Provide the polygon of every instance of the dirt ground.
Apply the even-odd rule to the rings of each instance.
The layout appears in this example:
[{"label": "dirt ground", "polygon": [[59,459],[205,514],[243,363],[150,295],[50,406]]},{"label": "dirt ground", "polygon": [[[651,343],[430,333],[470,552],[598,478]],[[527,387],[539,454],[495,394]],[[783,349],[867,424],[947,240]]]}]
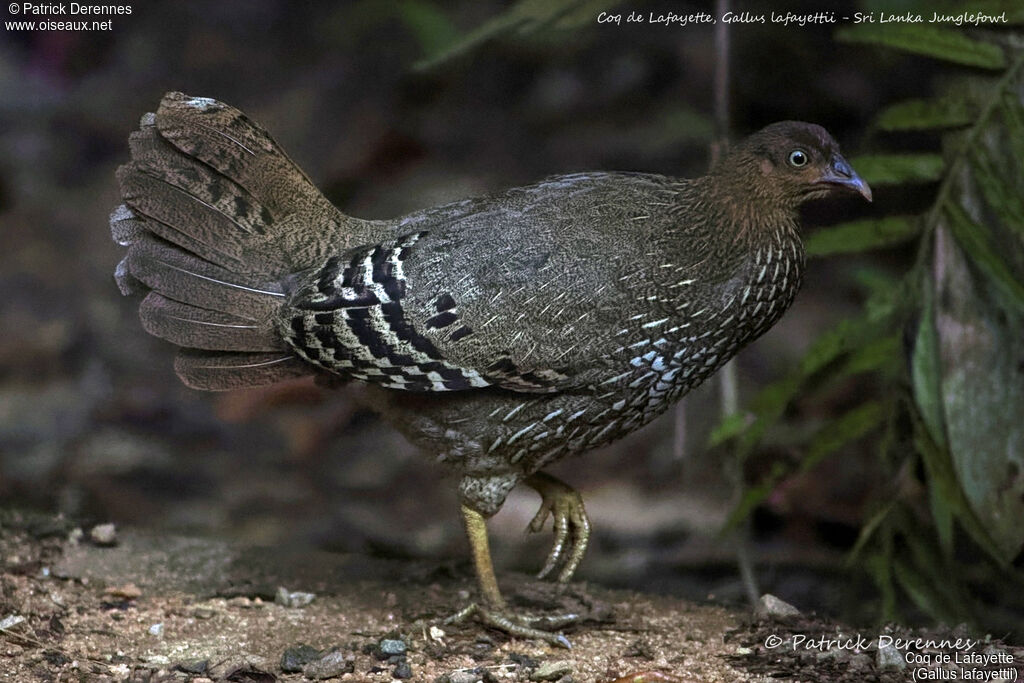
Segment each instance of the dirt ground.
[{"label": "dirt ground", "polygon": [[[504,576],[506,587],[517,607],[536,610],[553,605],[581,613],[584,622],[565,631],[573,646],[570,651],[539,642],[514,639],[474,624],[442,625],[443,618],[471,596],[472,578],[464,565],[432,565],[306,550],[242,547],[215,540],[154,534],[130,529],[80,529],[60,518],[5,511],[0,514],[0,681],[299,681],[303,680],[472,682],[476,681],[655,682],[796,680],[807,681],[911,680],[912,670],[873,648],[768,649],[772,637],[849,638],[849,628],[803,616],[758,619],[723,608],[576,583],[563,596],[526,577]],[[1013,665],[974,667],[994,680],[1014,680],[1024,659],[1024,652],[989,640],[973,650],[1011,658]],[[954,631],[927,637],[968,637]],[[938,651],[925,645],[917,648],[922,655]]]}]

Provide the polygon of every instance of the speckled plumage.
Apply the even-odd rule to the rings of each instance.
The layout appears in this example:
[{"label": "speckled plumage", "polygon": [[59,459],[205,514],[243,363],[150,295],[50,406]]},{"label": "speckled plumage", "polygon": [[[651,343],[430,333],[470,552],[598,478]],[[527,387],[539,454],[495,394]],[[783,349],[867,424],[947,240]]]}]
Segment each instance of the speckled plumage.
[{"label": "speckled plumage", "polygon": [[[140,314],[147,330],[182,347],[175,368],[190,387],[217,390],[262,384],[305,374],[326,374],[367,384],[366,398],[415,442],[460,474],[462,503],[486,517],[498,511],[511,487],[558,459],[607,443],[650,421],[775,323],[792,302],[800,284],[805,258],[797,231],[797,207],[840,186],[871,196],[823,128],[796,122],[777,123],[748,138],[701,179],[677,179],[640,173],[578,173],[421,211],[391,221],[366,221],[344,215],[330,204],[266,133],[240,112],[214,100],[170,93],[131,137],[132,160],[118,171],[124,203],[110,218],[115,239],[129,248],[116,274],[123,290],[148,289]],[[798,167],[794,153],[807,155]]]}]

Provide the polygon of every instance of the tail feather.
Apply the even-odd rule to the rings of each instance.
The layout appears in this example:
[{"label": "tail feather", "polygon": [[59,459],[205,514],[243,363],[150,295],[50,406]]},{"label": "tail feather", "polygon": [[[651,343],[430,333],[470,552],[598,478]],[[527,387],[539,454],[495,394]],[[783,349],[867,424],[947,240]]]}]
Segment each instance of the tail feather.
[{"label": "tail feather", "polygon": [[291,378],[311,374],[310,366],[291,354],[282,353],[213,352],[186,348],[179,351],[175,359],[175,371],[184,383],[191,388],[210,391],[223,391],[272,383]]},{"label": "tail feather", "polygon": [[[179,302],[255,320],[267,320],[272,318],[283,302],[285,295],[279,283],[257,283],[156,238],[150,237],[139,240],[131,246],[127,257],[130,274],[151,289]],[[228,346],[225,350],[235,350]]]},{"label": "tail feather", "polygon": [[271,321],[261,321],[181,303],[156,292],[149,292],[140,306],[140,316],[143,326],[149,333],[183,347],[207,350],[220,350],[227,347],[240,351],[254,352],[285,351],[287,347]]},{"label": "tail feather", "polygon": [[217,213],[236,228],[249,235],[265,233],[273,220],[268,211],[248,191],[220,173],[187,156],[160,136],[154,125],[144,125],[141,129],[131,134],[129,139],[133,170],[163,181],[181,193],[191,202],[196,201]]},{"label": "tail feather", "polygon": [[276,318],[286,297],[289,275],[321,265],[330,255],[372,238],[376,225],[348,217],[333,207],[263,129],[237,110],[214,100],[168,93],[156,113],[143,116],[139,130],[130,136],[131,161],[117,170],[124,204],[111,215],[112,238],[129,249],[115,274],[122,291],[150,290],[139,310],[146,331],[182,346],[174,366],[184,382],[194,388],[221,390],[268,383],[313,372],[313,368],[289,352],[276,327]]},{"label": "tail feather", "polygon": [[[309,179],[288,157],[264,129],[256,125],[241,112],[220,102],[206,98],[190,97],[181,93],[169,93],[163,98],[156,116],[156,122],[162,136],[187,155],[199,160],[233,180],[255,197],[258,202],[278,218],[303,209],[304,204],[322,199]],[[305,182],[296,182],[295,176]]]}]

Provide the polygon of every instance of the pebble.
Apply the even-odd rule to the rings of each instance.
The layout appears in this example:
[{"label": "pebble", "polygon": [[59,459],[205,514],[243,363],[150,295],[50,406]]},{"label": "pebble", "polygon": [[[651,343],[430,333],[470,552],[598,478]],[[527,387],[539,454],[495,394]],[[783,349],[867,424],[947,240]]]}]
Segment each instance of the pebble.
[{"label": "pebble", "polygon": [[0,630],[8,630],[27,620],[26,617],[14,614],[0,620]]},{"label": "pebble", "polygon": [[257,597],[251,599],[245,596],[237,596],[227,600],[226,604],[230,607],[236,607],[246,609],[254,609],[263,608],[264,604],[261,598]]},{"label": "pebble", "polygon": [[162,638],[164,634],[164,623],[155,623],[150,626],[148,630],[150,634],[159,638]]},{"label": "pebble", "polygon": [[104,594],[109,596],[127,599],[136,599],[142,595],[142,591],[133,583],[127,583],[120,586],[112,586],[105,589]]},{"label": "pebble", "polygon": [[564,660],[550,662],[545,662],[539,665],[535,671],[530,676],[529,680],[534,681],[554,681],[559,680],[563,676],[571,673],[572,669],[572,662]]},{"label": "pebble", "polygon": [[771,594],[766,593],[762,595],[755,611],[758,616],[784,619],[794,617],[800,615],[800,611],[790,604]]},{"label": "pebble", "polygon": [[863,653],[858,653],[850,656],[849,661],[849,668],[856,670],[865,670],[871,667],[871,660],[869,656]]},{"label": "pebble", "polygon": [[407,662],[403,661],[398,664],[394,669],[392,673],[393,678],[398,679],[408,679],[412,678],[413,674],[411,667]]},{"label": "pebble", "polygon": [[907,668],[907,663],[902,653],[896,648],[891,645],[886,645],[878,649],[876,660],[877,665],[880,670],[903,670]]},{"label": "pebble", "polygon": [[91,541],[97,545],[104,546],[114,546],[117,542],[117,535],[116,526],[112,523],[107,523],[94,526],[89,533]]},{"label": "pebble", "polygon": [[306,665],[302,670],[303,674],[308,677],[320,680],[337,677],[345,673],[350,673],[354,672],[354,660],[341,651],[335,650],[325,655],[321,658]]},{"label": "pebble", "polygon": [[284,587],[278,587],[275,597],[275,603],[283,606],[296,608],[308,605],[315,599],[316,595],[310,592],[290,591]]},{"label": "pebble", "polygon": [[197,660],[182,662],[178,663],[175,667],[176,670],[193,675],[206,673],[209,667],[209,660],[205,659]]},{"label": "pebble", "polygon": [[306,665],[322,657],[323,653],[319,650],[307,644],[302,644],[286,649],[282,655],[280,662],[280,668],[285,673],[300,673]]},{"label": "pebble", "polygon": [[447,675],[449,683],[479,683],[482,679],[482,675],[469,671],[453,671]]},{"label": "pebble", "polygon": [[382,654],[389,656],[406,654],[407,646],[403,640],[397,639],[382,639],[379,643],[379,648]]}]

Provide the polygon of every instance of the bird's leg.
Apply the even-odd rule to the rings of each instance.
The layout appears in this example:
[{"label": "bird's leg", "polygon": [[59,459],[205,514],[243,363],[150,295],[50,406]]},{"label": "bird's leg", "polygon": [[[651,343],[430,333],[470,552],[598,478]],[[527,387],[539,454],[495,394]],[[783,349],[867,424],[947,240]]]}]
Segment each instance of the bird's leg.
[{"label": "bird's leg", "polygon": [[511,614],[498,586],[491,559],[485,519],[482,514],[463,504],[462,511],[465,527],[470,544],[483,604],[473,603],[447,619],[446,624],[463,621],[476,613],[485,624],[515,636],[542,640],[571,649],[570,641],[562,635],[538,629],[539,624],[555,629],[579,619],[576,615],[567,615],[560,619],[532,618]]},{"label": "bird's leg", "polygon": [[496,578],[491,557],[485,518],[478,512],[463,504],[461,509],[468,539],[470,543],[474,565],[483,600],[488,608],[501,611],[507,610],[507,604],[501,594]]},{"label": "bird's leg", "polygon": [[556,581],[563,584],[570,581],[585,553],[590,535],[590,523],[586,513],[582,498],[577,491],[555,477],[538,472],[526,479],[524,483],[537,491],[542,497],[541,507],[527,528],[532,532],[538,532],[542,530],[548,517],[552,516],[555,541],[543,567],[538,574],[538,578],[544,579],[562,563],[562,568]]}]

